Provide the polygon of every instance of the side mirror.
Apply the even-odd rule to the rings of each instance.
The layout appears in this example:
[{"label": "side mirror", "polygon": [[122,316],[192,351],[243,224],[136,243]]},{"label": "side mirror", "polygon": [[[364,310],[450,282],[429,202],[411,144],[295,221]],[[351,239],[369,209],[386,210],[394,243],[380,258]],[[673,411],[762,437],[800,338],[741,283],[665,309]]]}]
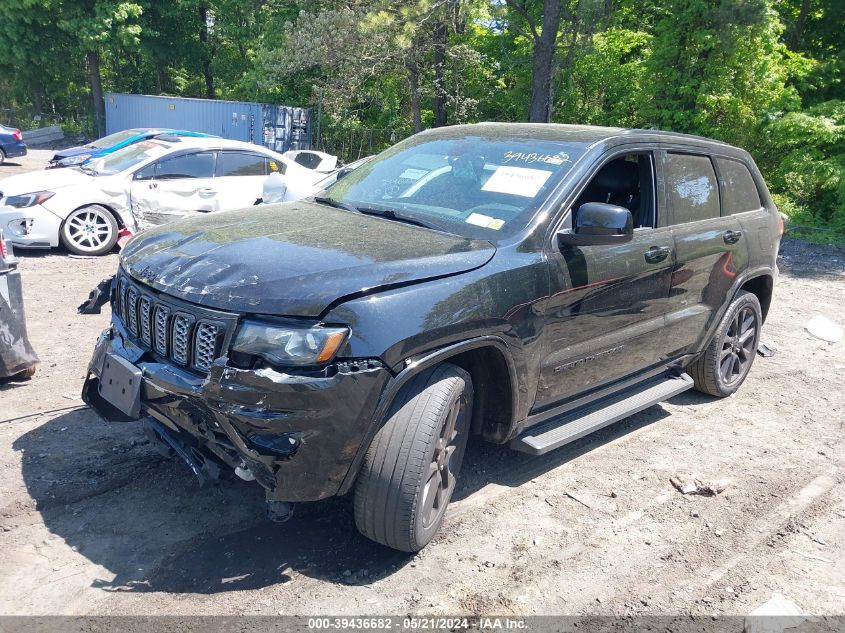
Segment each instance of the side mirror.
[{"label": "side mirror", "polygon": [[558,247],[617,244],[628,242],[633,238],[633,220],[631,212],[623,207],[602,203],[591,202],[583,204],[576,210],[572,230],[564,230],[557,233]]},{"label": "side mirror", "polygon": [[345,177],[352,172],[355,168],[346,166],[347,167],[343,167],[337,172],[336,181],[338,181]]}]

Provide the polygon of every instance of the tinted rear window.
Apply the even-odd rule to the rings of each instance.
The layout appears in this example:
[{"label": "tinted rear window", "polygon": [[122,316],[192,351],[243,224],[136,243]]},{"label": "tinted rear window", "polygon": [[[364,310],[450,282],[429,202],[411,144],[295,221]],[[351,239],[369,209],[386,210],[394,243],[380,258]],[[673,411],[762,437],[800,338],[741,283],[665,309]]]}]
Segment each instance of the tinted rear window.
[{"label": "tinted rear window", "polygon": [[719,196],[714,168],[709,157],[687,154],[668,153],[666,160],[666,185],[674,224],[679,224],[712,218],[720,216]]},{"label": "tinted rear window", "polygon": [[741,162],[729,159],[717,158],[716,163],[719,171],[722,199],[722,215],[729,215],[758,209],[762,206],[757,188],[749,169]]},{"label": "tinted rear window", "polygon": [[317,169],[322,161],[322,159],[319,155],[308,152],[300,152],[295,158],[295,162],[309,169]]}]

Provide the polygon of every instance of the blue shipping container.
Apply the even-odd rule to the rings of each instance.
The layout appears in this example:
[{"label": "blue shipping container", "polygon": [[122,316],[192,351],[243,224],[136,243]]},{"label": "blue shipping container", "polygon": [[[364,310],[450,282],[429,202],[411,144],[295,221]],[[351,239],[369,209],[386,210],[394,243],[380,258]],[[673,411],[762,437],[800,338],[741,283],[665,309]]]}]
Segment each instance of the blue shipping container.
[{"label": "blue shipping container", "polygon": [[110,134],[130,128],[155,127],[178,129],[211,134],[225,138],[259,144],[279,152],[295,149],[309,149],[311,145],[310,109],[258,103],[116,93],[106,93],[106,133]]}]

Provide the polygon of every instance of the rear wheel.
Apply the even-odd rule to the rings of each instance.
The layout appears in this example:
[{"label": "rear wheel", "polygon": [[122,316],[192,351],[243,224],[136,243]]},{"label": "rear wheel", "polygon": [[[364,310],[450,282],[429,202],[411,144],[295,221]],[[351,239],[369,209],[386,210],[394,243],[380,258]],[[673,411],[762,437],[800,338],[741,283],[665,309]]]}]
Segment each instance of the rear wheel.
[{"label": "rear wheel", "polygon": [[118,238],[118,225],[116,220],[109,210],[99,205],[90,205],[73,211],[65,220],[60,230],[61,242],[71,252],[78,255],[102,255],[111,251]]},{"label": "rear wheel", "polygon": [[0,150],[0,165],[1,165],[5,162],[6,156],[4,151],[1,147]]},{"label": "rear wheel", "polygon": [[398,550],[417,552],[430,542],[441,525],[460,470],[469,432],[473,395],[472,383],[469,374],[455,365],[444,363],[412,379],[398,395],[386,423],[375,436],[369,448],[356,484],[355,497],[355,519],[358,529],[370,539]]},{"label": "rear wheel", "polygon": [[747,377],[757,352],[762,324],[762,313],[758,299],[754,294],[741,290],[731,303],[713,337],[705,350],[688,369],[697,390],[718,397],[725,397],[734,393]]}]

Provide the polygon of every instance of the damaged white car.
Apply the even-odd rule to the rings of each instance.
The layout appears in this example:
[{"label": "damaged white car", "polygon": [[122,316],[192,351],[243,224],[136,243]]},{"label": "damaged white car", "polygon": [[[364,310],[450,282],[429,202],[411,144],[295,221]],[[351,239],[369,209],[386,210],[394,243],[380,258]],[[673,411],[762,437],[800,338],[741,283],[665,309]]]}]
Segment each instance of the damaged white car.
[{"label": "damaged white car", "polygon": [[79,167],[18,175],[0,181],[0,226],[15,246],[26,248],[48,248],[63,245],[72,253],[82,255],[101,255],[111,251],[121,234],[128,234],[187,215],[237,209],[251,206],[261,198],[264,181],[268,174],[281,173],[290,181],[310,185],[325,177],[261,146],[217,138],[187,138],[173,136],[142,141]]}]

